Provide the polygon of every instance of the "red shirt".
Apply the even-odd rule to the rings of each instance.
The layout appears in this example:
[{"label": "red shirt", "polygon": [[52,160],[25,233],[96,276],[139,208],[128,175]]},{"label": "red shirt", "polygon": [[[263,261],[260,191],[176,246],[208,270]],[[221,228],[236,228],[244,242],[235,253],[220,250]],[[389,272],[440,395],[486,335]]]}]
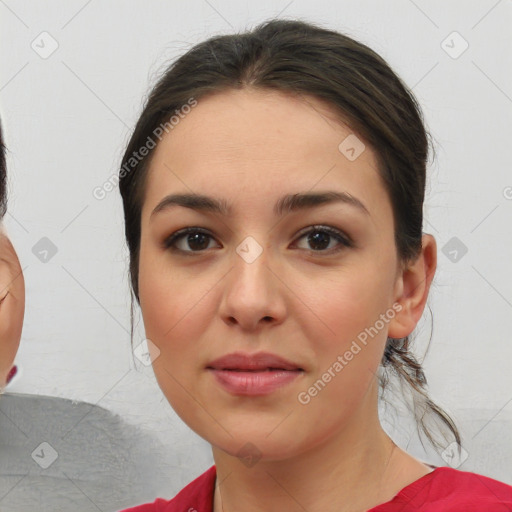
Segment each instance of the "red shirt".
[{"label": "red shirt", "polygon": [[[437,467],[431,473],[427,474],[405,487],[390,501],[368,510],[368,512],[512,512],[512,486],[479,474],[457,470],[450,467]],[[212,512],[215,481],[216,477],[216,467],[214,465],[186,486],[170,501],[158,498],[155,502],[127,509],[120,512]]]}]

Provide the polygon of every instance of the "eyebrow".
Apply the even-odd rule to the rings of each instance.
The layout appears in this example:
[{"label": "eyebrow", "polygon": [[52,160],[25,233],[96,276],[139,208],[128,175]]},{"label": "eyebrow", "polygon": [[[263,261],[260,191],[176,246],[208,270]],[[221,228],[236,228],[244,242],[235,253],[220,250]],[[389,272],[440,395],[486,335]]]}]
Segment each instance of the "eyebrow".
[{"label": "eyebrow", "polygon": [[[342,203],[351,206],[368,215],[371,215],[365,205],[358,199],[347,192],[327,191],[328,192],[310,193],[298,193],[285,195],[278,200],[274,206],[273,211],[276,216],[281,216],[286,213],[317,207],[323,205],[335,203]],[[232,209],[225,200],[194,193],[185,193],[181,194],[174,194],[168,195],[161,200],[151,213],[150,217],[158,213],[171,208],[174,206],[179,206],[192,209],[197,211],[215,213],[226,216],[232,215]]]}]

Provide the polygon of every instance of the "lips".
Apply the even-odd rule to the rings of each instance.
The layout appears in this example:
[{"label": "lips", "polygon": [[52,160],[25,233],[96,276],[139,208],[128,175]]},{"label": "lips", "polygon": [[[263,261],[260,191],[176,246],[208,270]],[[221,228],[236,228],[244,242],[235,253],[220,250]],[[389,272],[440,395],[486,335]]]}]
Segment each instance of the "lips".
[{"label": "lips", "polygon": [[205,369],[214,376],[216,382],[221,385],[223,389],[233,395],[244,396],[258,396],[269,395],[282,388],[291,384],[304,377],[304,369],[299,365],[286,359],[271,353],[262,352],[254,354],[248,354],[240,352],[235,352],[212,361]]},{"label": "lips", "polygon": [[235,352],[214,360],[207,365],[207,369],[249,372],[253,371],[256,372],[277,370],[298,371],[304,371],[301,366],[282,357],[271,353],[263,352],[252,354],[248,354],[240,352]]}]

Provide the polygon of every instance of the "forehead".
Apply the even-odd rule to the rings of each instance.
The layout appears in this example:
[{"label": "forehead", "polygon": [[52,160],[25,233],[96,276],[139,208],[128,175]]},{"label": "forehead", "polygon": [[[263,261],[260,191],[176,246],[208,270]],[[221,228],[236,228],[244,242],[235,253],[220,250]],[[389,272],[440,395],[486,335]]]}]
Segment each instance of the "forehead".
[{"label": "forehead", "polygon": [[[330,106],[318,99],[310,96],[297,97],[283,92],[257,89],[227,90],[202,99],[163,137],[154,151],[148,171],[143,214],[147,216],[164,195],[179,191],[204,194],[226,199],[241,211],[251,205],[268,205],[269,210],[282,194],[312,191],[316,189],[344,191],[357,197],[371,210],[386,208],[388,199],[377,169],[377,162],[373,150],[353,133],[351,129],[339,120]],[[350,159],[338,148],[344,140],[356,141],[358,150],[365,148],[354,161]]]}]

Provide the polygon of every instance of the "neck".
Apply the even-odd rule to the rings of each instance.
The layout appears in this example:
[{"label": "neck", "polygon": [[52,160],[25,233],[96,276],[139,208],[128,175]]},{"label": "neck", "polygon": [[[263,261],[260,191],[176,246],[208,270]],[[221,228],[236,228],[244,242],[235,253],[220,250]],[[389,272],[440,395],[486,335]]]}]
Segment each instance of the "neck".
[{"label": "neck", "polygon": [[[289,512],[361,512],[390,500],[407,483],[428,472],[428,468],[396,446],[383,430],[378,419],[377,406],[370,416],[363,411],[358,411],[358,417],[351,418],[351,423],[333,434],[328,440],[298,455],[283,460],[273,460],[264,454],[256,464],[248,467],[238,459],[216,447],[212,448],[217,474],[214,502],[214,512],[234,512],[242,508],[245,512],[275,512],[285,510]],[[411,480],[411,473],[403,474],[406,469],[417,476]]]}]

